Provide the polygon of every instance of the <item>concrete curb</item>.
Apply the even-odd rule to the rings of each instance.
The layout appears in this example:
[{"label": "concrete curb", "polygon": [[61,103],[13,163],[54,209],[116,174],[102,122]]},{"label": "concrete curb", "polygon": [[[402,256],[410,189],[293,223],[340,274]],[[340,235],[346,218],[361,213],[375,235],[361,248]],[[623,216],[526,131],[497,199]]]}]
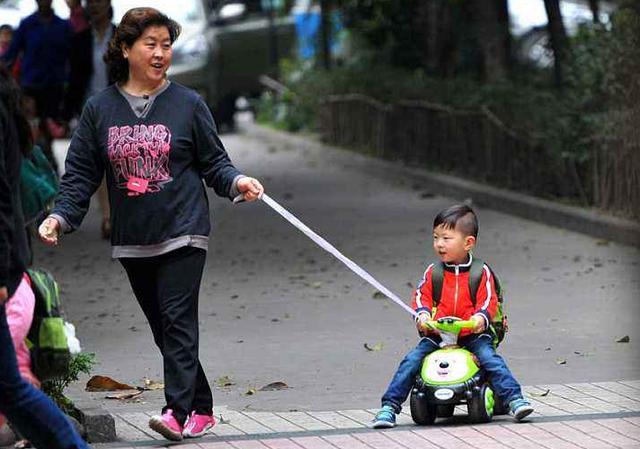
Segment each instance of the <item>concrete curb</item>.
[{"label": "concrete curb", "polygon": [[566,205],[551,201],[466,180],[453,176],[405,166],[397,162],[383,160],[364,155],[354,150],[350,150],[325,144],[319,141],[316,135],[297,135],[254,124],[248,124],[242,128],[248,136],[260,139],[266,138],[283,143],[310,148],[329,148],[338,152],[347,152],[369,159],[372,172],[384,174],[387,178],[391,172],[400,179],[403,177],[421,181],[428,188],[440,195],[451,197],[460,200],[471,198],[475,204],[553,226],[632,246],[640,247],[640,223],[633,221],[604,214],[595,210]]},{"label": "concrete curb", "polygon": [[107,443],[117,441],[115,421],[114,417],[105,410],[95,406],[86,404],[84,405],[75,403],[75,407],[80,417],[81,433],[83,438],[90,443]]},{"label": "concrete curb", "polygon": [[113,442],[117,440],[114,416],[99,408],[93,407],[93,408],[80,409],[81,422],[84,427],[84,436],[89,443],[100,443]]}]

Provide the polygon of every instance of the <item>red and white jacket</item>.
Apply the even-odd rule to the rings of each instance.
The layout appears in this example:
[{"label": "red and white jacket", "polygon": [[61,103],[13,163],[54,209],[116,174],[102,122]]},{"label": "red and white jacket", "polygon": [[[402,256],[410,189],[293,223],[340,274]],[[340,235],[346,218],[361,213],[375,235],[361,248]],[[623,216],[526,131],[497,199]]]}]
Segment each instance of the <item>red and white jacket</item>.
[{"label": "red and white jacket", "polygon": [[[481,315],[485,321],[485,329],[488,327],[497,309],[498,301],[493,276],[489,267],[485,264],[483,268],[483,275],[476,296],[475,307],[472,299],[469,284],[469,271],[472,261],[472,255],[469,255],[469,261],[463,265],[444,264],[444,276],[440,301],[435,309],[432,294],[432,271],[434,264],[430,264],[425,271],[413,295],[412,304],[413,309],[419,313],[428,313],[434,320],[446,316],[454,316],[466,320],[475,315]],[[469,335],[472,331],[468,329],[463,329],[459,337]]]}]

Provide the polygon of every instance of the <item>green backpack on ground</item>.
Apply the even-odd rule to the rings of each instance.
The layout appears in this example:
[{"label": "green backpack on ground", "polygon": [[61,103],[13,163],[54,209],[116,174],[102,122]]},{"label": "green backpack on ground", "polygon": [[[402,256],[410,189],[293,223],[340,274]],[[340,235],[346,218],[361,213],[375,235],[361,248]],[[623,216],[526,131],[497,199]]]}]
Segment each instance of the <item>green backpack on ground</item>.
[{"label": "green backpack on ground", "polygon": [[[493,276],[494,283],[498,300],[498,304],[496,312],[491,321],[489,330],[492,334],[494,338],[494,345],[497,347],[504,338],[508,328],[507,316],[504,312],[504,301],[503,292],[498,278],[492,269],[490,269]],[[476,305],[476,297],[482,278],[485,263],[480,259],[474,257],[469,270],[469,287],[474,308]],[[442,292],[442,287],[444,280],[444,262],[435,262],[432,269],[432,293],[433,307],[436,308],[440,300]]]},{"label": "green backpack on ground", "polygon": [[35,305],[33,321],[26,340],[31,353],[32,372],[42,381],[63,377],[67,374],[70,365],[71,355],[65,330],[65,324],[62,315],[60,298],[58,285],[51,274],[47,271],[42,269],[28,269],[27,272],[30,278],[35,297]]}]

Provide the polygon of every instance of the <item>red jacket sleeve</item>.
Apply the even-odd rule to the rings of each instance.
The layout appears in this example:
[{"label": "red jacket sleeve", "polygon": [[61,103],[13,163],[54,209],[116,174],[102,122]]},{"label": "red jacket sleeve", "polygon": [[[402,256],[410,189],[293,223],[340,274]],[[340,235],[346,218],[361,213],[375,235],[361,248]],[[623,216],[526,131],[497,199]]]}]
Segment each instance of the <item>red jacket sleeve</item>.
[{"label": "red jacket sleeve", "polygon": [[485,264],[483,268],[483,273],[479,287],[476,296],[476,309],[473,313],[482,315],[485,319],[487,328],[491,322],[496,312],[498,304],[498,299],[495,287],[494,278],[492,273],[488,266]]},{"label": "red jacket sleeve", "polygon": [[432,283],[431,276],[433,265],[432,264],[427,267],[422,278],[413,294],[412,302],[412,306],[415,311],[419,313],[422,312],[426,312],[431,315],[433,305],[432,296]]}]

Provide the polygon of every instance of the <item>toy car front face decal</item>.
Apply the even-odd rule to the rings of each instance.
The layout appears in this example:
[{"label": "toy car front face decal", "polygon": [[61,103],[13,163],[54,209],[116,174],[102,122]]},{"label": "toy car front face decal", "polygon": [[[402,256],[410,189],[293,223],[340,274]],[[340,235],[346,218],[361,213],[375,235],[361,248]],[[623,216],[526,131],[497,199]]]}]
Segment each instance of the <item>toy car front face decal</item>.
[{"label": "toy car front face decal", "polygon": [[465,352],[459,351],[441,351],[433,355],[436,357],[429,357],[427,364],[426,376],[428,380],[439,382],[448,381],[452,382],[468,376],[468,356]]}]

